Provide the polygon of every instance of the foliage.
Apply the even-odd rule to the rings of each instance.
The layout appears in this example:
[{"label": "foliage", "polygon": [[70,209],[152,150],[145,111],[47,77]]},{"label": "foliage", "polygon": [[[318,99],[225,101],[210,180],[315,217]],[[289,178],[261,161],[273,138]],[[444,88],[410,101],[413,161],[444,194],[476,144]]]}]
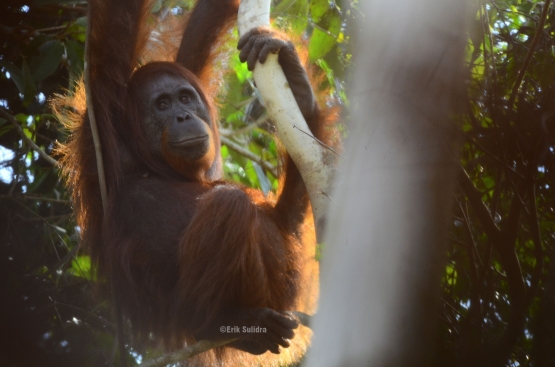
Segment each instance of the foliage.
[{"label": "foliage", "polygon": [[[555,268],[552,264],[555,248],[555,223],[553,190],[555,174],[555,103],[555,8],[545,9],[549,2],[504,0],[475,3],[476,15],[469,33],[466,62],[470,75],[468,82],[469,99],[460,125],[463,135],[461,165],[465,172],[461,172],[456,199],[446,273],[443,283],[442,350],[438,365],[485,366],[555,366]],[[547,10],[547,20],[541,25],[542,13]]]}]

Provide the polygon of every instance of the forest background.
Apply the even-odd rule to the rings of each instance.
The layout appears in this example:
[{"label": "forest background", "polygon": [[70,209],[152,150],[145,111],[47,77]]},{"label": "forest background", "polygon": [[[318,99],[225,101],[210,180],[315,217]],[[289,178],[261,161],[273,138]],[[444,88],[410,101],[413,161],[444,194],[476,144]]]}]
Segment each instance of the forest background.
[{"label": "forest background", "polygon": [[[441,306],[436,315],[440,321],[435,362],[437,366],[489,366],[493,354],[505,366],[555,366],[555,265],[555,200],[553,190],[555,173],[555,8],[550,1],[520,0],[472,1],[465,59],[467,97],[462,115],[452,117],[461,137],[460,174],[454,196],[446,265],[442,283]],[[51,113],[48,101],[57,93],[72,93],[83,70],[87,2],[60,0],[4,0],[0,5],[0,295],[0,366],[98,366],[112,363],[115,329],[108,302],[94,297],[94,273],[87,254],[79,251],[79,230],[75,224],[68,192],[52,159],[56,144],[67,139],[67,132]],[[258,99],[250,74],[234,50],[235,37],[224,47],[229,51],[219,62],[230,71],[221,83],[220,114],[225,178],[268,192],[277,188],[276,171],[278,166],[274,129]],[[342,135],[348,136],[349,115],[348,84],[357,21],[365,21],[355,0],[285,0],[273,2],[274,26],[285,29],[307,47],[309,63],[319,72],[328,103],[343,109]],[[162,24],[181,17],[193,6],[191,0],[159,0],[152,10],[152,19]],[[155,351],[128,348],[130,364],[155,355]]]}]

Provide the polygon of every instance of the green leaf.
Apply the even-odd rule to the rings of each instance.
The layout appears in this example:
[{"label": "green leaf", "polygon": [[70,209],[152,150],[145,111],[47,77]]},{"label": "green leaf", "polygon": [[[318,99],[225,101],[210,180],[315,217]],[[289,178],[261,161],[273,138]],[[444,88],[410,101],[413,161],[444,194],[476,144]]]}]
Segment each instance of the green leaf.
[{"label": "green leaf", "polygon": [[14,116],[16,120],[20,122],[23,126],[26,126],[27,122],[28,115],[21,113],[19,113]]},{"label": "green leaf", "polygon": [[92,279],[91,262],[89,256],[76,256],[72,261],[71,265],[71,269],[68,269],[68,272],[73,275],[78,277],[82,277],[86,279]]},{"label": "green leaf", "polygon": [[248,180],[249,182],[249,186],[253,188],[260,188],[260,186],[256,170],[255,169],[252,160],[249,159],[244,169]]},{"label": "green leaf", "polygon": [[6,119],[2,118],[0,118],[0,136],[4,135],[6,133],[12,129],[14,127],[10,124],[7,124],[5,127],[4,125],[7,121]]},{"label": "green leaf", "polygon": [[445,276],[447,284],[451,285],[449,286],[453,286],[456,284],[458,275],[456,270],[454,266],[452,264],[448,264],[446,267],[446,271]]},{"label": "green leaf", "polygon": [[329,0],[310,0],[310,11],[312,18],[313,21],[317,23],[321,20],[325,13],[326,14],[330,9],[330,7]]},{"label": "green leaf", "polygon": [[281,1],[273,10],[274,13],[282,13],[288,10],[295,5],[298,1],[299,0],[283,0],[285,1]]},{"label": "green leaf", "polygon": [[239,82],[241,84],[245,83],[248,79],[252,77],[252,72],[248,70],[248,68],[247,63],[243,63],[240,61],[238,53],[236,53],[232,56],[231,61],[231,63],[234,71]]},{"label": "green leaf", "polygon": [[264,173],[264,171],[260,165],[261,164],[255,163],[257,162],[252,162],[252,164],[256,173],[260,187],[264,194],[265,195],[267,195],[272,189],[272,184],[268,178]]},{"label": "green leaf", "polygon": [[78,18],[67,28],[66,33],[71,35],[72,38],[76,40],[82,44],[84,44],[86,39],[86,17],[81,17],[79,18]]},{"label": "green leaf", "polygon": [[308,22],[309,4],[307,0],[285,0],[276,6],[272,12],[272,17],[279,16],[287,18],[287,31],[289,34],[298,35],[302,33],[306,29]]},{"label": "green leaf", "polygon": [[75,41],[71,40],[67,40],[65,44],[67,55],[68,62],[69,66],[68,68],[71,76],[75,78],[81,74],[84,69],[84,49],[83,45]]},{"label": "green leaf", "polygon": [[57,40],[51,40],[46,42],[39,47],[40,56],[38,66],[33,74],[33,81],[40,81],[44,79],[54,73],[57,69],[62,59],[64,48],[63,44]]},{"label": "green leaf", "polygon": [[24,101],[23,101],[25,105],[29,104],[34,98],[36,94],[37,89],[30,71],[27,64],[25,60],[23,60],[22,70],[23,84],[23,89]]},{"label": "green leaf", "polygon": [[315,255],[315,260],[319,262],[320,261],[321,261],[322,254],[324,250],[325,246],[325,243],[318,243],[316,244]]},{"label": "green leaf", "polygon": [[46,171],[41,171],[38,177],[36,175],[34,180],[28,187],[28,192],[31,193],[36,192],[37,190],[40,186],[45,180],[48,176],[48,172]]},{"label": "green leaf", "polygon": [[19,91],[23,94],[25,89],[24,84],[23,78],[21,70],[14,65],[12,63],[0,60],[0,67],[3,67],[10,75],[10,77],[16,85]]},{"label": "green leaf", "polygon": [[340,32],[342,23],[341,15],[337,9],[328,12],[326,16],[321,23],[315,28],[309,43],[309,57],[311,62],[323,57],[336,45],[337,41],[336,39]]}]

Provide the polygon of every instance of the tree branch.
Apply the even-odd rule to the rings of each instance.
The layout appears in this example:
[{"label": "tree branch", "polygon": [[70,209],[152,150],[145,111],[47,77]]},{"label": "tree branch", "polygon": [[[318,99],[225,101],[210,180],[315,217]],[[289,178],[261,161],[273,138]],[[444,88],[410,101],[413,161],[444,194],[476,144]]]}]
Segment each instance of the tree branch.
[{"label": "tree branch", "polygon": [[474,185],[463,167],[460,167],[459,177],[458,182],[475,211],[487,235],[491,240],[495,241],[500,238],[501,233],[500,229],[497,227],[489,210],[482,200],[481,198],[482,194]]},{"label": "tree branch", "polygon": [[[201,340],[196,343],[175,352],[169,353],[154,359],[146,361],[138,366],[140,367],[157,367],[166,366],[167,364],[176,363],[208,351],[212,349],[220,347],[239,339],[238,337],[221,341]],[[309,327],[312,316],[298,311],[293,311],[292,314],[296,316],[300,324]]]},{"label": "tree branch", "polygon": [[548,12],[550,6],[551,0],[546,0],[540,18],[537,28],[536,33],[531,43],[527,54],[523,64],[520,69],[518,73],[517,78],[513,87],[508,103],[509,108],[512,108],[525,73],[529,65],[533,55],[536,47],[542,34]]},{"label": "tree branch", "polygon": [[102,152],[102,148],[98,132],[94,109],[91,89],[90,70],[90,46],[92,30],[92,12],[90,4],[87,9],[87,26],[85,48],[84,73],[84,81],[86,96],[87,111],[95,149],[96,158],[102,204],[104,213],[106,213],[107,207],[107,191]]},{"label": "tree branch", "polygon": [[218,341],[202,340],[190,346],[188,346],[176,352],[170,353],[164,355],[145,362],[139,365],[139,367],[158,367],[179,362],[218,347],[220,347],[238,339],[228,339],[230,340]]},{"label": "tree branch", "polygon": [[[278,55],[270,54],[264,64],[257,62],[253,72],[253,76],[270,117],[275,124],[280,139],[300,172],[308,192],[313,212],[317,238],[322,238],[327,210],[330,199],[328,195],[323,194],[329,191],[333,174],[334,160],[329,157],[330,152],[321,146],[313,136],[301,133],[301,131],[310,131],[290,88],[283,88],[289,84],[278,61]],[[270,26],[270,0],[242,0],[239,8],[238,21],[239,36],[243,35],[253,28]]]},{"label": "tree branch", "polygon": [[8,121],[12,125],[13,125],[16,131],[29,146],[34,150],[38,152],[40,156],[46,160],[46,161],[54,166],[58,166],[58,162],[55,159],[51,157],[45,152],[34,142],[29,138],[27,137],[17,121],[13,116],[7,113],[4,109],[0,109],[0,115]]},{"label": "tree branch", "polygon": [[544,265],[543,256],[543,249],[541,237],[541,233],[538,216],[537,209],[535,186],[533,182],[532,182],[529,189],[530,191],[530,195],[529,222],[530,230],[532,237],[536,262],[530,281],[528,300],[531,301],[535,294],[542,274]]},{"label": "tree branch", "polygon": [[526,288],[519,259],[518,258],[515,247],[517,238],[520,216],[523,206],[519,193],[518,187],[515,187],[515,193],[509,210],[509,214],[501,236],[498,241],[492,241],[499,255],[500,261],[506,273],[509,287],[510,309],[510,318],[504,334],[495,351],[492,355],[493,360],[490,366],[497,367],[505,366],[516,342],[523,332],[525,324],[525,310],[527,305]]},{"label": "tree branch", "polygon": [[244,148],[238,144],[227,138],[223,136],[220,137],[221,142],[225,144],[228,148],[255,162],[256,162],[262,166],[271,173],[274,177],[278,177],[278,172],[276,168],[268,162],[264,160],[259,156]]},{"label": "tree branch", "polygon": [[[92,7],[90,1],[87,8],[87,23],[85,49],[84,64],[84,81],[86,96],[87,111],[94,145],[99,183],[103,212],[105,216],[108,208],[107,188],[102,152],[102,148],[95,116],[93,100],[91,87],[90,68],[91,53],[90,52],[90,43],[92,39]],[[119,350],[121,363],[123,367],[127,366],[126,352],[123,335],[123,317],[119,308],[117,295],[112,284],[111,290],[115,316],[116,326],[116,346]],[[115,356],[116,348],[114,348],[112,360]]]},{"label": "tree branch", "polygon": [[480,191],[476,189],[465,170],[461,167],[459,177],[459,183],[473,207],[490,241],[497,252],[502,266],[506,273],[509,286],[509,293],[511,304],[511,318],[503,336],[495,351],[487,356],[489,365],[494,366],[505,366],[508,356],[524,327],[524,310],[526,306],[526,290],[521,268],[515,249],[518,227],[523,204],[518,194],[518,188],[515,188],[515,193],[504,228],[502,232],[496,225],[489,210],[482,200]]}]

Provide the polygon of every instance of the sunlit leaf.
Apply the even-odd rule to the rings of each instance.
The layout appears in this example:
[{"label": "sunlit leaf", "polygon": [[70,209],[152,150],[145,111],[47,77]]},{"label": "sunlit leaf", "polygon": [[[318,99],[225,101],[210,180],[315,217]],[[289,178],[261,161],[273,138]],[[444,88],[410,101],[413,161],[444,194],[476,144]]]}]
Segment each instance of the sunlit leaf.
[{"label": "sunlit leaf", "polygon": [[337,42],[336,38],[340,32],[341,29],[342,19],[337,9],[333,9],[327,13],[323,20],[314,30],[309,43],[309,57],[312,62],[324,56],[335,46]]},{"label": "sunlit leaf", "polygon": [[89,280],[93,280],[90,257],[86,255],[82,256],[77,256],[73,259],[71,263],[71,268],[67,270],[71,274],[77,277],[81,277]]},{"label": "sunlit leaf", "polygon": [[310,11],[312,19],[314,22],[318,23],[324,15],[330,8],[329,0],[310,0]]}]

